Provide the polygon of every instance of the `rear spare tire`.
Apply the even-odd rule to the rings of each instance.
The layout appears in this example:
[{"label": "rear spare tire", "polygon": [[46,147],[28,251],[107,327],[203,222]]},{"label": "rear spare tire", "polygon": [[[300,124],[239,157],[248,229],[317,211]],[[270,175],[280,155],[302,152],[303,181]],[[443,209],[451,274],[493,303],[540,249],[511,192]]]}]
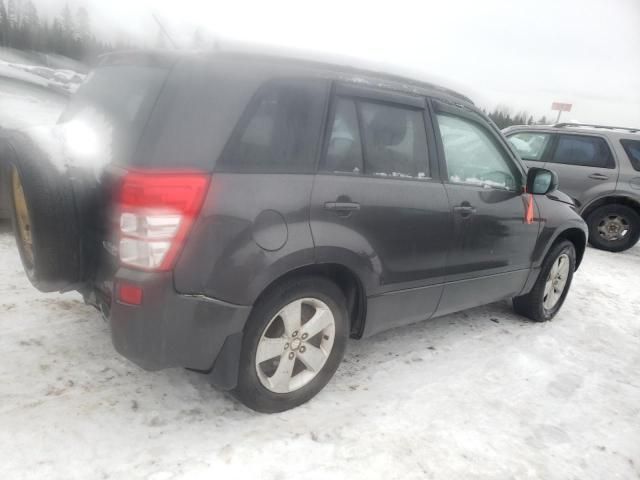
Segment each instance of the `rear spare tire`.
[{"label": "rear spare tire", "polygon": [[30,137],[22,133],[13,133],[0,141],[0,158],[4,164],[5,172],[4,178],[9,200],[10,215],[18,248],[25,271],[32,284],[41,291],[46,292],[66,290],[82,280],[82,249],[81,230],[76,212],[71,179],[53,165],[49,157]]}]

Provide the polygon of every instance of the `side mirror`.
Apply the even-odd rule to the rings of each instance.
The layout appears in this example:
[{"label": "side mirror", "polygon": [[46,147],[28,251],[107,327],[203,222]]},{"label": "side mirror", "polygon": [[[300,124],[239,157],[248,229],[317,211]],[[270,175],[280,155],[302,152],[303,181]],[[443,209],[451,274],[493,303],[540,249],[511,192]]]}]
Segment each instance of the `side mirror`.
[{"label": "side mirror", "polygon": [[558,177],[555,172],[547,169],[535,167],[530,167],[527,173],[527,177],[526,188],[528,193],[543,195],[558,189]]}]

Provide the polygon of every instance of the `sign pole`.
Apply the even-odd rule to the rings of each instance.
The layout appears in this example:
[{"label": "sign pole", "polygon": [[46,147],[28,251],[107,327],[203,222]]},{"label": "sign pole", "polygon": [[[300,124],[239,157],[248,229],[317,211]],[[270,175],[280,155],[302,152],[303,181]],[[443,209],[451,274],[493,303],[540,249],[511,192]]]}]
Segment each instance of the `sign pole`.
[{"label": "sign pole", "polygon": [[557,122],[558,124],[561,116],[562,110],[558,110],[558,113],[557,118],[555,123],[557,124]]}]

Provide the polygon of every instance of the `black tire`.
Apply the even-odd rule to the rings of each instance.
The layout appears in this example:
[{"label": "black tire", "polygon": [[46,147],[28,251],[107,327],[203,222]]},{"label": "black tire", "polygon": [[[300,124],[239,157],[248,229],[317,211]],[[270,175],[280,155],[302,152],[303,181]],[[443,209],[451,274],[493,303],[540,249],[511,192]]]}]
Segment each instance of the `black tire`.
[{"label": "black tire", "polygon": [[[231,393],[246,406],[256,411],[264,413],[272,413],[281,412],[299,406],[312,398],[325,386],[335,373],[343,357],[348,337],[349,325],[348,315],[344,295],[334,283],[323,277],[317,276],[294,278],[284,282],[269,290],[254,306],[244,331],[237,386]],[[297,299],[311,297],[319,299],[329,307],[334,317],[335,325],[335,337],[332,349],[325,364],[311,381],[297,390],[287,393],[274,393],[262,384],[257,374],[255,360],[259,340],[271,320],[284,306]]]},{"label": "black tire", "polygon": [[[19,252],[27,277],[38,290],[45,292],[65,290],[82,279],[82,246],[80,226],[76,215],[74,198],[70,178],[57,170],[51,163],[47,155],[25,134],[14,133],[1,141],[0,154],[5,170],[4,180],[8,195],[10,214]],[[18,226],[13,184],[14,169],[19,177],[28,213],[32,255],[27,255],[26,247]]]},{"label": "black tire", "polygon": [[[586,220],[589,230],[589,243],[596,248],[612,252],[619,252],[624,251],[634,246],[640,238],[640,215],[634,210],[628,206],[617,204],[608,204],[598,208],[588,215]],[[623,238],[616,240],[608,240],[600,234],[598,228],[603,221],[612,216],[617,216],[623,219],[629,226],[629,231]]]},{"label": "black tire", "polygon": [[[575,269],[576,259],[576,255],[575,246],[570,241],[564,240],[553,245],[546,257],[544,261],[539,275],[533,288],[528,294],[513,298],[513,305],[515,312],[534,321],[542,322],[551,320],[558,312],[562,306],[569,291]],[[545,286],[550,272],[555,261],[563,254],[567,255],[569,259],[569,269],[564,289],[560,297],[553,307],[549,309],[544,307],[545,293]]]}]

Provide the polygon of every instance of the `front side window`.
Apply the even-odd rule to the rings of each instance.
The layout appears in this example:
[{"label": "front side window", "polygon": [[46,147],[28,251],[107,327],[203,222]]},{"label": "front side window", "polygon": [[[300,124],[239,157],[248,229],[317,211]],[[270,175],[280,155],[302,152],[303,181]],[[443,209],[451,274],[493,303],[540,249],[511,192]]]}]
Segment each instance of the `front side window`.
[{"label": "front side window", "polygon": [[541,161],[550,139],[551,135],[547,133],[529,132],[519,132],[508,137],[508,141],[514,148],[523,160],[534,161]]},{"label": "front side window", "polygon": [[234,134],[226,151],[221,160],[222,169],[245,171],[303,172],[312,170],[314,161],[314,153],[320,131],[324,90],[322,85],[292,81],[280,84],[271,84],[264,87],[254,99],[244,120]]},{"label": "front side window", "polygon": [[634,169],[640,172],[640,140],[623,139],[621,142]]},{"label": "front side window", "polygon": [[518,187],[519,172],[504,150],[497,143],[486,130],[475,122],[464,118],[448,114],[438,114],[437,118],[444,149],[449,181],[453,183],[458,183],[505,189],[515,191]]},{"label": "front side window", "polygon": [[560,134],[554,154],[550,162],[562,164],[603,168],[614,168],[613,158],[605,140],[601,138],[582,135],[578,135]]},{"label": "front side window", "polygon": [[333,172],[360,173],[376,176],[404,178],[427,178],[429,174],[425,125],[422,111],[400,106],[361,101],[349,98],[338,97],[335,104],[335,111],[324,166],[325,170]]}]

